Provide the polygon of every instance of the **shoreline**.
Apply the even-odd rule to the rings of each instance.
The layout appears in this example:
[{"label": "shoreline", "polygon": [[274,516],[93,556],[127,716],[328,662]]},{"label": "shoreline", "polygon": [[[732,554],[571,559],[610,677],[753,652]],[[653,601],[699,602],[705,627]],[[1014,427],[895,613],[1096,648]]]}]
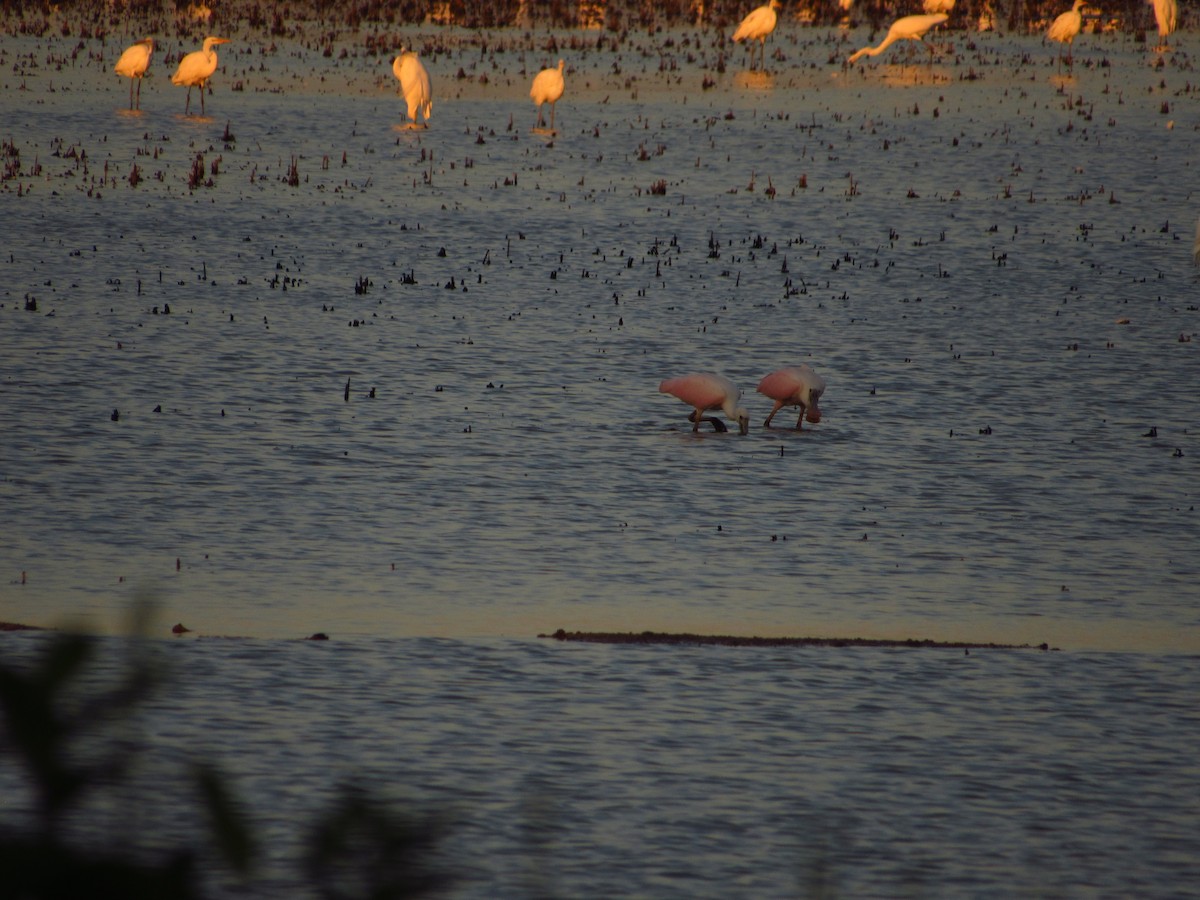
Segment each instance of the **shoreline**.
[{"label": "shoreline", "polygon": [[539,633],[538,638],[593,643],[626,644],[685,644],[705,646],[772,647],[812,646],[841,648],[852,647],[971,649],[986,649],[1059,651],[1058,647],[1050,647],[1046,642],[1039,645],[960,641],[938,641],[930,639],[881,639],[875,638],[769,637],[653,632],[648,631],[633,633],[566,631],[560,628],[551,634]]}]

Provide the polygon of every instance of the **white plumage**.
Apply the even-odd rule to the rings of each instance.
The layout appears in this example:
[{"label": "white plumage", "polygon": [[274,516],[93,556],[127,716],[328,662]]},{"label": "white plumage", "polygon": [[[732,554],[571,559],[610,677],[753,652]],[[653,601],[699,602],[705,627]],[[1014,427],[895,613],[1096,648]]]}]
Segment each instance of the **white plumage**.
[{"label": "white plumage", "polygon": [[912,40],[921,41],[929,30],[947,21],[949,17],[946,13],[905,16],[895,21],[889,29],[884,39],[879,45],[860,49],[849,57],[848,63],[852,64],[864,55],[877,56],[892,44],[900,40]]},{"label": "white plumage", "polygon": [[[742,21],[732,36],[733,42],[748,41],[760,41],[760,67],[765,67],[764,55],[765,51],[765,40],[775,30],[777,23],[777,15],[776,10],[781,8],[780,0],[770,0],[770,2],[751,11]],[[751,69],[754,69],[754,53],[751,45]]]},{"label": "white plumage", "polygon": [[214,47],[228,42],[228,39],[210,36],[205,39],[202,49],[188,54],[182,58],[177,69],[171,79],[174,84],[188,87],[187,101],[185,105],[185,116],[190,110],[190,93],[193,86],[199,86],[203,116],[205,112],[204,94],[207,82],[218,66],[218,57]]},{"label": "white plumage", "polygon": [[[400,84],[400,91],[406,100],[407,112],[411,127],[427,127],[432,108],[431,80],[428,73],[414,51],[405,51],[394,58],[393,65],[393,72]],[[423,117],[423,125],[418,122],[418,116]]]}]

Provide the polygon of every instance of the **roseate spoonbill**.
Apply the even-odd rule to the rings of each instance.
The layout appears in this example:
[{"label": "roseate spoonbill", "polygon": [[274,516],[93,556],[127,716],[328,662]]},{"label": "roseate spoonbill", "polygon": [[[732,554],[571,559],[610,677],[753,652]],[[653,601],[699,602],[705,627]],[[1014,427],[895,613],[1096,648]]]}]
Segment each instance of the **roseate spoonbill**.
[{"label": "roseate spoonbill", "polygon": [[218,57],[213,47],[217,45],[227,43],[228,39],[210,36],[204,40],[202,50],[192,52],[184,56],[172,78],[174,84],[188,87],[187,102],[185,106],[185,116],[190,110],[190,93],[193,86],[199,86],[203,116],[205,112],[204,96],[207,82],[218,66]]},{"label": "roseate spoonbill", "polygon": [[1160,40],[1159,45],[1156,49],[1164,49],[1166,45],[1166,38],[1177,29],[1178,7],[1176,0],[1148,0],[1153,4],[1155,18]]},{"label": "roseate spoonbill", "polygon": [[698,431],[702,421],[712,422],[715,431],[724,432],[727,427],[717,418],[703,416],[704,411],[722,410],[727,417],[737,422],[740,435],[748,434],[749,418],[746,410],[738,406],[742,392],[726,377],[713,373],[693,373],[662,381],[659,386],[659,392],[671,394],[695,409],[688,417],[693,423],[693,432]]},{"label": "roseate spoonbill", "polygon": [[[426,127],[431,113],[432,103],[431,84],[429,74],[413,50],[403,52],[394,58],[392,67],[395,77],[399,80],[400,90],[406,101],[410,128]],[[418,124],[418,113],[424,118],[424,125]]]},{"label": "roseate spoonbill", "polygon": [[[1075,37],[1079,34],[1082,28],[1082,17],[1081,10],[1085,4],[1085,0],[1074,0],[1072,9],[1062,13],[1053,21],[1046,34],[1047,38],[1067,46],[1067,61],[1069,66],[1073,64],[1071,53],[1071,46]],[[1062,49],[1060,45],[1059,58],[1059,65],[1061,69],[1062,57]]]},{"label": "roseate spoonbill", "polygon": [[826,387],[826,381],[805,363],[799,366],[782,368],[764,377],[756,390],[775,401],[774,407],[764,423],[764,427],[769,427],[773,417],[783,406],[799,406],[800,413],[795,430],[801,430],[805,417],[812,424],[820,423],[821,415],[818,403]]},{"label": "roseate spoonbill", "polygon": [[[893,43],[902,40],[910,40],[923,41],[924,35],[931,29],[945,22],[950,17],[944,13],[916,15],[905,16],[895,21],[890,27],[883,41],[875,47],[866,47],[857,51],[849,57],[848,63],[852,64],[864,55],[877,56]],[[931,61],[933,51],[930,47]]]},{"label": "roseate spoonbill", "polygon": [[[776,29],[777,19],[776,10],[782,8],[779,0],[770,0],[770,2],[751,11],[742,21],[731,37],[734,42],[759,40],[760,44],[760,67],[765,67],[764,55],[765,51],[765,40]],[[750,62],[752,71],[754,67],[754,56],[751,42],[750,48],[751,52]]]},{"label": "roseate spoonbill", "polygon": [[531,90],[530,95],[538,110],[536,129],[544,127],[543,112],[543,105],[548,102],[551,108],[550,117],[550,131],[554,130],[555,105],[564,93],[565,85],[563,73],[565,64],[564,60],[560,59],[556,68],[548,68],[541,71],[534,79]]},{"label": "roseate spoonbill", "polygon": [[[140,108],[140,89],[141,81],[148,69],[153,49],[153,39],[148,37],[133,44],[122,53],[114,69],[117,74],[130,78],[130,109]],[[135,80],[137,85],[137,107],[134,103],[134,86]]]}]

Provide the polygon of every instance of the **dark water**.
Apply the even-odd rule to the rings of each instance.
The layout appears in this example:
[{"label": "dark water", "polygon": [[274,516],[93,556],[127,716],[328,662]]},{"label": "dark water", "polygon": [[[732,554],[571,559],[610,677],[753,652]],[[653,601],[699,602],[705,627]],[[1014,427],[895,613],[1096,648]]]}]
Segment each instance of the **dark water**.
[{"label": "dark water", "polygon": [[[1019,651],[945,651],[576,646],[532,641],[401,639],[322,643],[207,639],[158,647],[172,676],[138,726],[147,747],[136,788],[119,795],[139,810],[133,821],[162,841],[186,841],[203,832],[178,773],[184,759],[217,760],[242,798],[266,852],[254,888],[269,895],[303,896],[304,829],[344,782],[360,783],[407,812],[435,810],[449,826],[439,860],[457,875],[452,896],[855,897],[1175,897],[1189,895],[1200,873],[1197,671],[1195,656]],[[5,658],[24,658],[45,641],[40,635],[8,635]],[[215,867],[205,877],[219,893],[235,884]],[[23,793],[5,769],[6,793],[15,809]],[[130,830],[118,798],[108,817]],[[124,651],[113,640],[103,657],[114,665]]]},{"label": "dark water", "polygon": [[[789,896],[829,884],[840,896],[1183,896],[1197,880],[1196,691],[1200,373],[1195,267],[1197,97],[1188,46],[1160,58],[1122,36],[1089,36],[1068,76],[1038,39],[953,32],[930,68],[902,51],[850,72],[836,63],[868,35],[796,29],[764,77],[714,69],[712,40],[670,34],[617,50],[527,51],[498,39],[426,59],[436,90],[431,129],[406,132],[386,61],[229,34],[205,119],[187,118],[160,56],[132,116],[111,46],[71,58],[72,41],[0,40],[0,107],[12,175],[0,183],[0,418],[0,620],[114,631],[136,596],[158,600],[161,629],[182,620],[198,634],[252,637],[171,643],[172,690],[145,727],[164,771],[188,752],[210,752],[230,768],[279,858],[261,877],[279,894],[297,890],[289,825],[349,776],[454,810],[461,896]],[[1062,654],[568,647],[533,638],[559,628],[1051,642]],[[700,368],[721,370],[742,387],[754,424],[751,435],[691,433],[683,405],[656,392],[661,378]],[[827,377],[823,422],[802,432],[758,427],[770,407],[752,388],[767,371],[803,361]],[[528,81],[559,55],[570,57],[557,137],[533,134]],[[4,644],[21,657],[43,639],[9,635]],[[328,645],[278,641],[328,631]],[[197,154],[209,185],[187,185]]]}]

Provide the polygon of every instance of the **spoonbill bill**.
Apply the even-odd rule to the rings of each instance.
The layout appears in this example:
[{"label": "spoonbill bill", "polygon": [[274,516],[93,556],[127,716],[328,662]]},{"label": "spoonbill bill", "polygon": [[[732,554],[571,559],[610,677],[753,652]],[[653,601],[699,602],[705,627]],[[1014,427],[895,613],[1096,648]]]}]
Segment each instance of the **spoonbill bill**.
[{"label": "spoonbill bill", "polygon": [[[852,64],[865,55],[877,56],[893,43],[902,40],[923,41],[924,35],[931,29],[947,21],[949,17],[946,13],[937,13],[933,14],[921,14],[905,16],[895,21],[890,27],[883,41],[875,47],[866,47],[857,51],[849,57],[848,63]],[[930,47],[931,59],[933,51]]]},{"label": "spoonbill bill", "polygon": [[819,401],[826,388],[826,381],[805,363],[795,367],[782,368],[764,377],[757,386],[757,392],[762,393],[774,401],[774,407],[764,423],[764,427],[769,427],[774,416],[784,406],[799,407],[800,413],[795,430],[801,430],[805,417],[812,424],[820,423],[821,417]]},{"label": "spoonbill bill", "polygon": [[177,69],[172,78],[173,84],[188,87],[187,102],[185,106],[185,116],[190,112],[190,93],[193,86],[199,86],[203,117],[205,113],[204,96],[207,82],[218,66],[218,57],[214,47],[221,44],[228,43],[228,39],[210,36],[205,38],[202,49],[185,55],[181,60]]},{"label": "spoonbill bill", "polygon": [[[765,68],[765,39],[772,34],[777,24],[777,15],[776,10],[782,8],[779,0],[770,0],[770,2],[751,11],[742,21],[732,36],[733,42],[740,42],[744,40],[752,42],[756,40],[760,42],[760,68]],[[751,52],[750,67],[754,69],[754,56],[751,42],[750,47]]]},{"label": "spoonbill bill", "polygon": [[[392,68],[406,102],[410,128],[427,127],[432,107],[431,84],[429,74],[414,51],[409,50],[401,53],[395,57]],[[423,125],[418,122],[418,113],[424,119]]]},{"label": "spoonbill bill", "polygon": [[550,103],[550,131],[554,131],[555,104],[563,95],[565,88],[563,72],[565,64],[564,60],[560,59],[556,68],[547,68],[538,73],[533,82],[530,95],[538,110],[536,129],[544,128],[543,109],[543,104]]},{"label": "spoonbill bill", "polygon": [[749,417],[745,409],[738,406],[742,393],[727,377],[714,373],[691,373],[662,381],[659,386],[659,392],[670,394],[694,408],[688,418],[693,424],[693,432],[697,432],[702,421],[712,422],[715,431],[723,432],[728,429],[719,419],[702,415],[705,411],[722,410],[727,417],[737,422],[741,436],[747,434],[749,429]]},{"label": "spoonbill bill", "polygon": [[[140,109],[140,89],[141,81],[149,67],[153,48],[153,39],[148,37],[133,44],[123,52],[114,68],[116,74],[130,78],[130,109]],[[135,81],[137,85],[137,104],[135,108],[134,93],[134,85]]]}]

